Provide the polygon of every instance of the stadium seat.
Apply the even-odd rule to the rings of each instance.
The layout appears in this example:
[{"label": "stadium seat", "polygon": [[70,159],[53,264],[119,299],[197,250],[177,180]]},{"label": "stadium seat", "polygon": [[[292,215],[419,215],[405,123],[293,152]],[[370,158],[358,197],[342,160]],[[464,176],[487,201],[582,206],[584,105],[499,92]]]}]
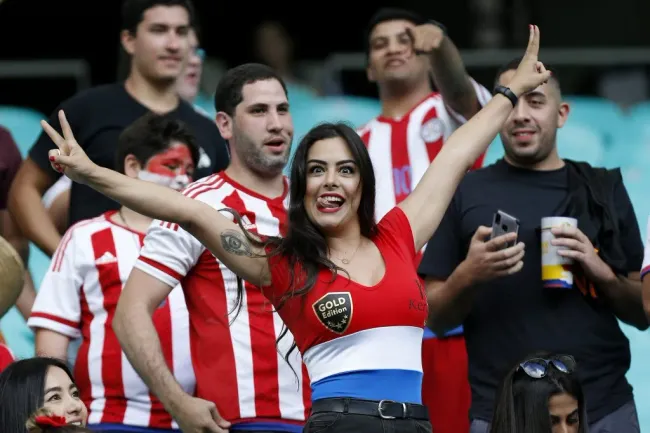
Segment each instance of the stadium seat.
[{"label": "stadium seat", "polygon": [[48,117],[35,110],[26,107],[8,106],[0,106],[0,125],[5,127],[10,131],[20,150],[24,158],[42,131],[39,121]]},{"label": "stadium seat", "polygon": [[650,145],[650,102],[644,102],[637,104],[630,108],[627,115],[630,120],[637,128],[636,132],[638,131],[639,135],[637,138],[641,140],[641,141]]},{"label": "stadium seat", "polygon": [[617,132],[625,122],[624,113],[616,103],[604,98],[568,95],[564,99],[569,103],[570,109],[569,116],[567,120],[566,126],[578,124],[590,129],[604,136],[606,144],[610,143],[613,139]]},{"label": "stadium seat", "polygon": [[294,126],[294,140],[292,148],[292,154],[294,153],[297,146],[304,135],[313,127],[322,122],[334,122],[343,121],[355,128],[360,127],[380,114],[381,110],[381,106],[378,100],[368,98],[348,96],[342,97],[325,97],[312,100],[302,101],[297,104],[291,103],[291,109]]}]

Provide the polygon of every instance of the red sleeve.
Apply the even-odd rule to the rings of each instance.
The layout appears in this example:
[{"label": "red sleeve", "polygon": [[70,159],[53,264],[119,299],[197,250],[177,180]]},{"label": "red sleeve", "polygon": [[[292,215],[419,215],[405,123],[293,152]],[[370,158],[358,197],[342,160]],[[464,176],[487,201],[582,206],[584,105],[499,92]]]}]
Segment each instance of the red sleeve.
[{"label": "red sleeve", "polygon": [[272,254],[274,246],[268,246],[265,252],[269,255],[268,258],[269,269],[271,274],[271,284],[261,288],[264,295],[272,304],[276,305],[289,290],[291,280],[289,259],[286,255],[278,254]]},{"label": "red sleeve", "polygon": [[410,223],[406,215],[399,206],[396,206],[384,216],[379,223],[376,238],[380,242],[388,244],[390,248],[398,252],[405,259],[411,261],[415,260],[417,252],[415,249],[414,237]]},{"label": "red sleeve", "polygon": [[8,193],[12,182],[22,162],[22,158],[19,150],[11,134],[7,129],[0,127],[0,210],[3,210],[7,208]]},{"label": "red sleeve", "polygon": [[13,354],[9,348],[3,344],[0,344],[0,372],[1,372],[8,366],[15,361]]}]

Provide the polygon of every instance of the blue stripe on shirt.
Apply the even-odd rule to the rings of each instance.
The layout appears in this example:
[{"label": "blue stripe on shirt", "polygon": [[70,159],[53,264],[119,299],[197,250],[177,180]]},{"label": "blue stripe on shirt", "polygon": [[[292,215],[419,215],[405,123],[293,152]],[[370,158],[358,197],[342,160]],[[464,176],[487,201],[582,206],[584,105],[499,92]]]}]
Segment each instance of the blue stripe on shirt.
[{"label": "blue stripe on shirt", "polygon": [[386,370],[371,370],[350,372],[333,375],[311,384],[312,392],[312,400],[342,397],[370,400],[390,400],[398,402],[421,404],[422,372],[407,370],[388,369]]}]

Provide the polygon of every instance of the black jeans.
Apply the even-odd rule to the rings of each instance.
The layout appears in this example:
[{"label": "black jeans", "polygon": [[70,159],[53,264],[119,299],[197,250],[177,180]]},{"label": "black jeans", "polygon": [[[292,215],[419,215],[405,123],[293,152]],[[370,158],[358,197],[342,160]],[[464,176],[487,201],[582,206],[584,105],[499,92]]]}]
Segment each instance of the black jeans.
[{"label": "black jeans", "polygon": [[372,416],[347,413],[331,412],[321,412],[310,415],[304,428],[303,433],[432,433],[431,423],[425,420],[407,419],[384,419]]}]

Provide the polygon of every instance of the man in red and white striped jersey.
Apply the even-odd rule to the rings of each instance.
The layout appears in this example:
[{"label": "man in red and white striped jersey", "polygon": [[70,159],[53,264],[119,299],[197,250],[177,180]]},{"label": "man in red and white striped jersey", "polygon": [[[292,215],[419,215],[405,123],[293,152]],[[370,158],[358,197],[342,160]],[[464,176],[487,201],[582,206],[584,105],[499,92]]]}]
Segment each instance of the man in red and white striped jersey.
[{"label": "man in red and white striped jersey", "polygon": [[[175,224],[154,221],[145,239],[145,245],[130,277],[119,305],[114,327],[126,352],[186,432],[212,431],[301,432],[310,407],[310,390],[300,355],[295,349],[284,359],[294,339],[289,333],[278,341],[284,325],[257,287],[244,282],[244,292],[239,305],[237,277],[193,236]],[[217,126],[231,148],[231,162],[226,170],[193,183],[182,193],[219,209],[228,208],[236,210],[241,216],[243,227],[254,233],[277,236],[285,232],[288,183],[282,172],[288,159],[293,129],[284,81],[271,69],[259,64],[245,64],[229,70],[221,80],[216,91]],[[174,382],[151,336],[148,312],[150,307],[157,304],[178,283],[182,283],[190,313],[192,358],[197,378],[196,397],[190,396]]]},{"label": "man in red and white striped jersey", "polygon": [[[491,97],[490,92],[468,76],[457,49],[440,23],[426,20],[414,12],[398,9],[387,8],[379,10],[371,19],[366,34],[368,63],[367,74],[369,80],[377,84],[382,108],[381,115],[369,122],[358,131],[367,146],[375,170],[377,195],[376,202],[376,218],[381,218],[413,190],[451,133],[477,112]],[[469,416],[470,394],[467,376],[467,358],[461,327],[444,336],[436,336],[426,328],[423,349],[423,403],[429,408],[433,430],[438,433],[457,433],[469,430]],[[481,168],[483,156],[476,161],[474,168]],[[433,91],[433,83],[439,91]]]},{"label": "man in red and white striped jersey", "polygon": [[[135,432],[178,431],[178,426],[126,358],[112,329],[115,310],[124,285],[140,253],[145,234],[152,219],[123,207],[91,219],[80,221],[68,229],[57,249],[38,292],[28,325],[35,330],[36,351],[38,355],[67,359],[68,345],[72,339],[82,338],[74,370],[81,397],[89,410],[88,424],[95,432],[124,431]],[[119,137],[116,154],[116,168],[127,175],[178,189],[187,185],[199,159],[199,150],[191,133],[178,121],[149,113],[133,123]],[[195,378],[190,356],[188,311],[182,289],[178,285],[152,310],[154,329],[161,344],[164,361],[182,388],[190,394],[195,390]]]}]

